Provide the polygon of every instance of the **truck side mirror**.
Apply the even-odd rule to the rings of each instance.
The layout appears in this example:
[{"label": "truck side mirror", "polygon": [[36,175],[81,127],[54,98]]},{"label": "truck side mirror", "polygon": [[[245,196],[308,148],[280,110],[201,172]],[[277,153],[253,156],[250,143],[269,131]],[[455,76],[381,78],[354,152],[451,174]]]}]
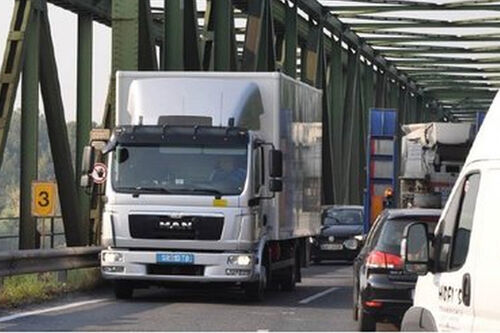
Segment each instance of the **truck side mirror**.
[{"label": "truck side mirror", "polygon": [[282,177],[283,173],[282,152],[279,150],[273,149],[269,151],[269,176],[272,178],[278,178]]},{"label": "truck side mirror", "polygon": [[401,245],[401,254],[404,264],[404,269],[408,272],[420,275],[426,275],[429,269],[429,243],[427,227],[426,223],[417,223],[419,222],[408,225],[405,229]]},{"label": "truck side mirror", "polygon": [[272,192],[282,192],[283,186],[282,180],[278,179],[270,179],[269,182],[269,191]]},{"label": "truck side mirror", "polygon": [[81,169],[80,186],[84,188],[87,188],[91,186],[92,181],[90,175],[92,171],[92,167],[94,164],[95,153],[95,149],[91,146],[85,146],[83,152]]}]

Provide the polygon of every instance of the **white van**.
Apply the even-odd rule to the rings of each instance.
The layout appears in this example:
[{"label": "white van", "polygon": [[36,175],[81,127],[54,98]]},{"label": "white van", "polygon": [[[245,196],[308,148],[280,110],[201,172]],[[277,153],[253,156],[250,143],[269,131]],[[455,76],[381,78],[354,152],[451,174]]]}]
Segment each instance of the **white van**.
[{"label": "white van", "polygon": [[498,93],[493,102],[480,131],[472,147],[462,171],[447,202],[435,231],[433,239],[428,240],[425,224],[415,223],[406,228],[401,250],[406,270],[420,275],[414,294],[414,305],[406,312],[401,327],[403,331],[469,331],[500,330],[500,250],[500,93]]}]

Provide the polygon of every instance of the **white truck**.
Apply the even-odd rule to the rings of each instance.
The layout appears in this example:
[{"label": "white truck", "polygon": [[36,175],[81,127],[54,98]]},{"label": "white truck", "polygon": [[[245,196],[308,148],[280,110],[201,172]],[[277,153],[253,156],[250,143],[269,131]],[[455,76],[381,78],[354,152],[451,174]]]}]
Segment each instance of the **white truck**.
[{"label": "white truck", "polygon": [[473,140],[473,128],[471,123],[435,123],[424,123],[403,125],[402,129],[405,134],[401,139],[400,201],[399,206],[403,208],[419,207],[424,208],[442,208],[446,202],[453,186],[463,166]]},{"label": "white truck", "polygon": [[[102,237],[101,270],[104,278],[113,280],[115,295],[119,298],[131,298],[135,288],[143,288],[153,284],[165,286],[198,283],[227,283],[240,285],[250,299],[262,299],[265,289],[271,286],[291,291],[300,279],[300,268],[308,264],[310,236],[318,235],[320,229],[322,120],[321,91],[278,73],[134,72],[117,72],[116,125],[109,140],[101,135],[91,135],[91,145],[85,149],[82,170],[82,186],[88,187],[104,181],[106,175],[104,212],[102,218]],[[107,157],[107,167],[93,161],[98,149]]]}]

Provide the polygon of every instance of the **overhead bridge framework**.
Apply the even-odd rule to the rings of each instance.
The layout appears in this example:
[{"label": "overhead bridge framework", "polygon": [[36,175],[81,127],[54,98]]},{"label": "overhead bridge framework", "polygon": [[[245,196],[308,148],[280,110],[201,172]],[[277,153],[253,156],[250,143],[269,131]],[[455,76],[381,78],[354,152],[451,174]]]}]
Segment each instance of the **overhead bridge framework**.
[{"label": "overhead bridge framework", "polygon": [[[367,130],[367,113],[370,107],[397,108],[400,123],[440,120],[468,120],[474,112],[486,110],[500,82],[500,38],[499,19],[494,15],[469,19],[443,20],[458,13],[484,12],[497,15],[500,5],[495,1],[458,1],[442,4],[431,1],[373,0],[369,1],[265,0],[165,0],[160,8],[154,7],[147,0],[12,0],[15,5],[0,76],[0,164],[3,156],[17,88],[22,73],[21,215],[20,248],[34,248],[36,222],[30,214],[30,185],[37,175],[38,84],[41,89],[58,186],[67,244],[73,246],[93,243],[99,227],[99,208],[102,204],[96,196],[92,200],[78,188],[78,172],[73,168],[51,35],[47,2],[78,14],[77,109],[77,134],[76,167],[80,165],[83,146],[88,143],[91,126],[92,76],[92,24],[95,20],[112,28],[112,74],[119,70],[237,71],[280,71],[322,89],[323,94],[323,200],[325,204],[361,203],[365,181],[365,141]],[[110,82],[106,108],[100,125],[109,128],[114,125],[114,77]],[[439,18],[431,18],[433,13],[441,13]]]}]

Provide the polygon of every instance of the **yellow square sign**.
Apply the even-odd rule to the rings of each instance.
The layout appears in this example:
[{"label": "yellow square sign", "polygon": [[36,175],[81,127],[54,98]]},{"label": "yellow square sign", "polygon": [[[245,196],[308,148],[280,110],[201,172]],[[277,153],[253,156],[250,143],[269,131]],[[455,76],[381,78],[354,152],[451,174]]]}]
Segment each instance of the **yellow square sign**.
[{"label": "yellow square sign", "polygon": [[50,217],[55,215],[55,211],[57,196],[57,187],[54,182],[50,182],[34,181],[32,184],[32,215],[39,217]]}]

